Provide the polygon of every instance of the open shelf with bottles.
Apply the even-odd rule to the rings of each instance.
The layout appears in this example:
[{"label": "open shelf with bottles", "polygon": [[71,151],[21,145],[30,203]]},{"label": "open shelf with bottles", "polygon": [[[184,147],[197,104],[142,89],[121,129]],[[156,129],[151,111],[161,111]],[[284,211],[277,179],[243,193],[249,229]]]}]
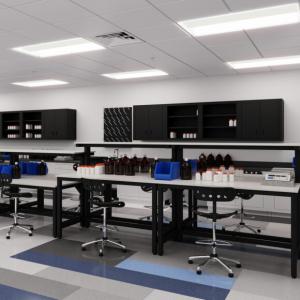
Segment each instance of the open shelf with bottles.
[{"label": "open shelf with bottles", "polygon": [[199,109],[198,104],[187,104],[183,105],[182,104],[178,105],[169,105],[167,108],[167,127],[168,135],[169,139],[184,140],[194,140],[198,138],[199,132]]},{"label": "open shelf with bottles", "polygon": [[42,112],[40,111],[34,111],[30,112],[24,112],[23,115],[23,138],[28,139],[42,139]]},{"label": "open shelf with bottles", "polygon": [[21,125],[20,127],[21,121],[21,114],[17,112],[13,112],[9,113],[3,113],[2,116],[2,123],[3,121],[2,128],[2,135],[4,138],[11,139],[19,139],[21,136]]},{"label": "open shelf with bottles", "polygon": [[203,107],[203,138],[208,139],[235,139],[237,136],[237,128],[238,124],[237,113],[237,104],[234,102],[230,102],[226,103],[213,103],[203,104],[202,109]]}]

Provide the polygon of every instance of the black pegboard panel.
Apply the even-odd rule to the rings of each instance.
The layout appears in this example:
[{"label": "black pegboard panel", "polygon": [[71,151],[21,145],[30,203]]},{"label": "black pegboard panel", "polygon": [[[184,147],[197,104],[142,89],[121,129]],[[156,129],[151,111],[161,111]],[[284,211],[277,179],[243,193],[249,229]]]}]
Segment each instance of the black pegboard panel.
[{"label": "black pegboard panel", "polygon": [[104,108],[104,142],[132,142],[132,107],[120,107],[118,108]]}]

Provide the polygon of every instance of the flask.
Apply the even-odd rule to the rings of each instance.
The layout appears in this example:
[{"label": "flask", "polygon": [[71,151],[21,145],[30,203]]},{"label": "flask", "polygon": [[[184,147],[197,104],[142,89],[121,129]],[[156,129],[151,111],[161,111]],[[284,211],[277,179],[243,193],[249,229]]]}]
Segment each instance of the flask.
[{"label": "flask", "polygon": [[192,169],[190,163],[189,163],[187,158],[182,162],[180,171],[181,179],[184,180],[191,180],[192,178]]}]

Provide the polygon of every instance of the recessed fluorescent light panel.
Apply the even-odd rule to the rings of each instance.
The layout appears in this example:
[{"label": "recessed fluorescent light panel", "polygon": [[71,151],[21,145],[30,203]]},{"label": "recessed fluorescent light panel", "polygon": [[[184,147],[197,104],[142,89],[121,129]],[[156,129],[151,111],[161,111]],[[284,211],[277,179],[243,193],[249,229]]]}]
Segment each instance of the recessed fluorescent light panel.
[{"label": "recessed fluorescent light panel", "polygon": [[42,58],[58,56],[65,55],[101,50],[105,49],[104,47],[98,44],[82,38],[72,38],[74,39],[69,39],[51,42],[43,43],[14,48],[12,50],[29,55]]},{"label": "recessed fluorescent light panel", "polygon": [[289,4],[263,8],[219,15],[189,20],[179,22],[177,23],[194,36],[203,36],[247,30],[291,24],[300,22],[300,12],[298,3],[291,3]]},{"label": "recessed fluorescent light panel", "polygon": [[123,80],[121,79],[126,79],[143,78],[150,77],[165,76],[169,74],[165,72],[157,69],[150,69],[148,70],[143,70],[137,71],[125,72],[106,74],[102,74],[102,76],[107,77],[112,79]]},{"label": "recessed fluorescent light panel", "polygon": [[267,58],[255,59],[251,60],[237,61],[227,62],[227,63],[231,68],[236,69],[243,69],[256,68],[267,67],[278,66],[287,65],[300,64],[300,55],[296,56],[291,56],[281,57]]},{"label": "recessed fluorescent light panel", "polygon": [[56,86],[61,85],[65,85],[69,83],[64,81],[51,79],[47,79],[45,80],[28,81],[24,82],[15,82],[11,84],[20,86],[33,88],[36,87]]}]

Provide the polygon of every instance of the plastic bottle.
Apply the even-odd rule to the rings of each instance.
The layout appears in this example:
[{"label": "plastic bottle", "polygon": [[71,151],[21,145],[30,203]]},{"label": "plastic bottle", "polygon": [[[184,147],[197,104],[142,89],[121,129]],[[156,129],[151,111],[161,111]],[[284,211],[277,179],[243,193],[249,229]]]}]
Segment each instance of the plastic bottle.
[{"label": "plastic bottle", "polygon": [[188,161],[187,157],[186,160],[185,158],[181,165],[180,174],[182,180],[191,180],[192,178],[192,168],[189,162]]},{"label": "plastic bottle", "polygon": [[121,159],[116,159],[114,162],[114,173],[117,175],[124,175],[124,170],[123,157],[119,158]]},{"label": "plastic bottle", "polygon": [[136,155],[136,153],[132,159],[132,162],[134,166],[134,169],[136,173],[140,171],[140,164],[138,159]]}]

